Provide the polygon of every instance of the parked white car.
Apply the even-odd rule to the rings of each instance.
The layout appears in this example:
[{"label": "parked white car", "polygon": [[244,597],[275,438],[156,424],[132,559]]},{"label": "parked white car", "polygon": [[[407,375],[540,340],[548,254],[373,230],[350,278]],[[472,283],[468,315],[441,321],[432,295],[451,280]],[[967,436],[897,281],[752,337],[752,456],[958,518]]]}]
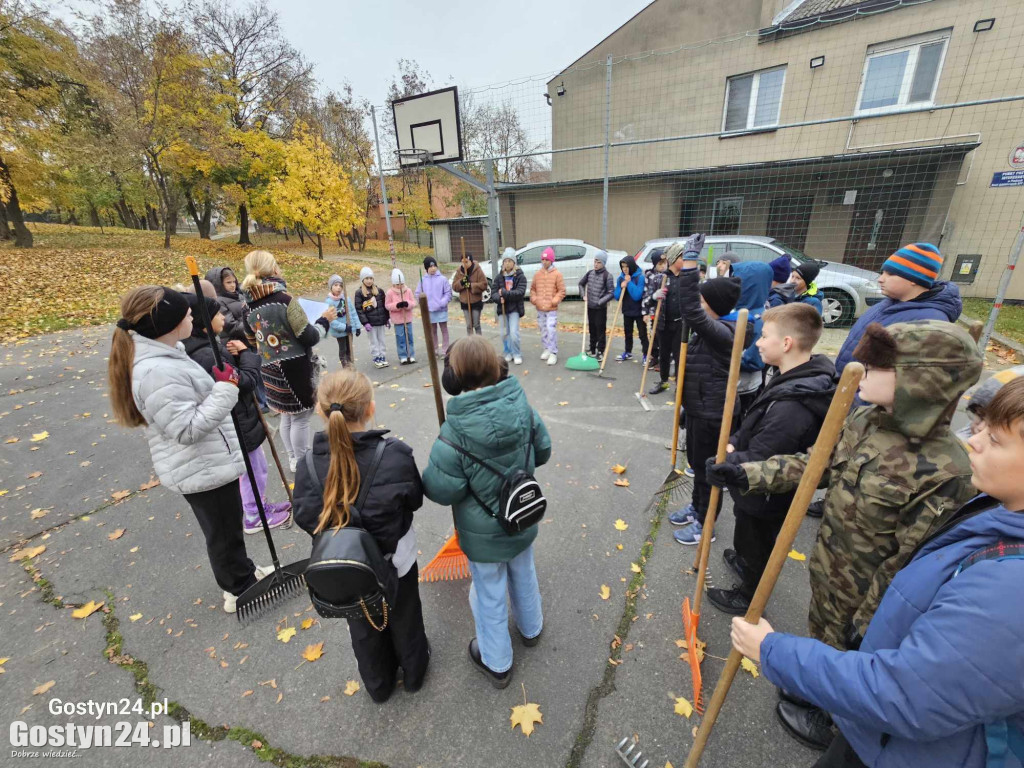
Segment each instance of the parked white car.
[{"label": "parked white car", "polygon": [[[602,249],[578,239],[556,238],[531,242],[516,251],[516,259],[528,282],[527,295],[534,276],[541,267],[541,257],[544,250],[549,247],[555,251],[556,266],[562,274],[565,282],[567,296],[579,296],[578,282],[593,266],[595,254]],[[626,251],[616,250],[609,250],[607,266],[614,274],[618,273],[618,262],[628,255]],[[491,262],[479,261],[481,267],[490,284],[492,280]],[[490,290],[485,291],[484,300],[489,300]],[[453,287],[453,299],[457,301],[457,290]],[[450,282],[455,278],[453,273]]]},{"label": "parked white car", "polygon": [[[858,267],[813,259],[799,251],[773,238],[762,236],[721,235],[706,237],[701,259],[706,262],[710,249],[717,255],[730,251],[736,252],[741,261],[755,261],[769,262],[783,255],[789,255],[794,267],[805,261],[818,261],[822,266],[816,282],[822,302],[823,320],[826,327],[843,327],[851,325],[868,307],[885,299],[877,284],[877,274]],[[662,238],[647,241],[637,254],[636,261],[645,270],[650,268],[650,259],[656,253],[663,253],[671,244],[685,238]]]}]

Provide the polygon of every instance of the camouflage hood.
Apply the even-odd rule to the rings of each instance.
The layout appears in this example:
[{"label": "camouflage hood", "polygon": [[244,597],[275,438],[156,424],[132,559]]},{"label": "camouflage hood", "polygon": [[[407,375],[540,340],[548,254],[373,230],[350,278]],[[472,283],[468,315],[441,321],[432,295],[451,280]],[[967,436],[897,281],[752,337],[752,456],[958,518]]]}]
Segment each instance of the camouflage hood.
[{"label": "camouflage hood", "polygon": [[894,324],[885,328],[896,341],[896,386],[893,413],[883,417],[883,421],[889,420],[899,432],[910,438],[925,438],[938,429],[948,427],[959,400],[966,390],[977,382],[982,368],[982,357],[977,345],[968,333],[958,325],[942,321],[928,320]]}]

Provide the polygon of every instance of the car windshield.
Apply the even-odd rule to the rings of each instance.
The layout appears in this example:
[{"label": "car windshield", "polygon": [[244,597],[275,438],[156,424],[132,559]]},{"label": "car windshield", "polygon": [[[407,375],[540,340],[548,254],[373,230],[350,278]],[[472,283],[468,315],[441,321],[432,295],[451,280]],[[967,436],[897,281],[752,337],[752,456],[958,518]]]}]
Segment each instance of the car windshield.
[{"label": "car windshield", "polygon": [[787,253],[799,263],[802,263],[808,261],[818,261],[808,256],[801,251],[785,244],[778,240],[771,240],[772,245],[781,249]]}]

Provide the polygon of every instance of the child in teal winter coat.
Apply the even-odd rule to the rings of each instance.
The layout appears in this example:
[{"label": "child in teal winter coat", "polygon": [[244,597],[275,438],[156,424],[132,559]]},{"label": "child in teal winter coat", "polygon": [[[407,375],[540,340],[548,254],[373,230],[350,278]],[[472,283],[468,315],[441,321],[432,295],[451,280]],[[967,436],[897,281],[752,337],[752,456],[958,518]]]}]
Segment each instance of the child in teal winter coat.
[{"label": "child in teal winter coat", "polygon": [[337,318],[330,323],[328,334],[337,339],[339,348],[339,360],[344,367],[352,364],[352,335],[359,336],[361,331],[356,315],[355,308],[351,301],[347,297],[343,279],[337,274],[333,274],[328,280],[329,294],[326,298],[326,303],[336,309],[338,313]]},{"label": "child in teal winter coat", "polygon": [[520,468],[530,472],[550,459],[551,441],[543,421],[529,403],[516,377],[502,379],[501,361],[489,342],[474,334],[451,345],[443,381],[449,395],[447,418],[433,447],[423,478],[425,496],[439,504],[452,506],[460,544],[468,559],[472,580],[469,599],[477,631],[469,646],[470,661],[499,689],[510,683],[513,657],[508,625],[507,600],[511,601],[513,617],[525,645],[532,646],[538,642],[543,626],[540,596],[532,549],[538,526],[509,535],[483,505],[494,511],[499,505],[501,478],[454,448],[453,443],[501,473]]}]

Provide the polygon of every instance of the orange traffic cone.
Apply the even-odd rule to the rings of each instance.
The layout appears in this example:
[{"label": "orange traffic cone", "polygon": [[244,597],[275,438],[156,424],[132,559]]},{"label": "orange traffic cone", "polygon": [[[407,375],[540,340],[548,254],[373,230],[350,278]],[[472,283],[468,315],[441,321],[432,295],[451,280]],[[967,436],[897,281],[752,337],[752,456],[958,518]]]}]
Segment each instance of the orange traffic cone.
[{"label": "orange traffic cone", "polygon": [[457,532],[453,534],[434,557],[420,572],[419,582],[433,582],[443,580],[456,580],[470,578],[468,559],[459,546]]}]

